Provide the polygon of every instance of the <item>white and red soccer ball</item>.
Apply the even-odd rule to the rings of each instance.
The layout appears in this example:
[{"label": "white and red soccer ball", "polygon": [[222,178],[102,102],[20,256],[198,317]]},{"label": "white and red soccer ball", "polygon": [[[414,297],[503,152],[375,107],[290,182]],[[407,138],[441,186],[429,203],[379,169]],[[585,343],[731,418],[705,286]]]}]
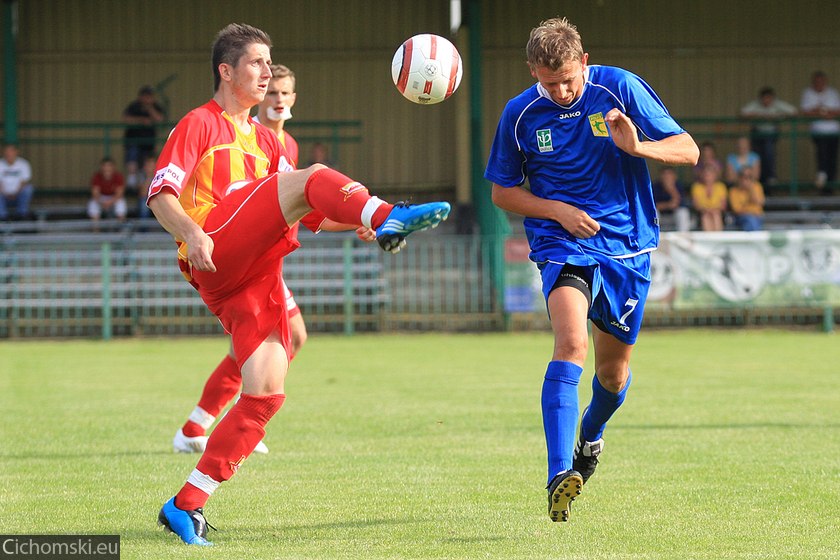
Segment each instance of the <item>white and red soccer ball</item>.
[{"label": "white and red soccer ball", "polygon": [[459,86],[463,71],[461,58],[455,46],[445,38],[432,34],[419,34],[408,39],[397,49],[392,62],[392,78],[399,92],[410,101],[420,104],[433,104],[441,102],[451,96]]}]

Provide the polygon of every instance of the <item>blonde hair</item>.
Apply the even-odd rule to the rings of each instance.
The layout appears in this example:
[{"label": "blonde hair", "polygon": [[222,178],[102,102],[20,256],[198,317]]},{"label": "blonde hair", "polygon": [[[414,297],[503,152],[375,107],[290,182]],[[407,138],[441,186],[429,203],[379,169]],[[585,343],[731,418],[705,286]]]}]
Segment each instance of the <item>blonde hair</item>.
[{"label": "blonde hair", "polygon": [[574,60],[583,60],[584,53],[580,36],[575,26],[564,17],[545,20],[537,27],[532,30],[526,48],[527,62],[531,68],[542,67],[555,71],[568,62]]},{"label": "blonde hair", "polygon": [[295,87],[296,83],[295,73],[290,69],[286,66],[281,64],[271,64],[270,67],[272,75],[272,79],[285,78],[287,77],[291,79],[293,87]]}]

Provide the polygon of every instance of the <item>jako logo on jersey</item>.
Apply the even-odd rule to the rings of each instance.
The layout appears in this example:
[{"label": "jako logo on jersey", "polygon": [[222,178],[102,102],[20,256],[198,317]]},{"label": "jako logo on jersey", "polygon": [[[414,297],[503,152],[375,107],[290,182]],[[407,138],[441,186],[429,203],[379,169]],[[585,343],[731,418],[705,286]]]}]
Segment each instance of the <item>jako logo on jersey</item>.
[{"label": "jako logo on jersey", "polygon": [[365,186],[358,182],[353,182],[341,187],[340,191],[344,193],[344,199],[345,201],[349,199],[349,197],[358,192],[367,191]]},{"label": "jako logo on jersey", "polygon": [[589,121],[592,131],[593,135],[597,137],[609,137],[609,132],[602,113],[600,112],[588,116]]},{"label": "jako logo on jersey", "polygon": [[576,111],[576,112],[558,115],[558,119],[562,120],[581,116],[581,112],[580,111]]},{"label": "jako logo on jersey", "polygon": [[180,188],[185,178],[185,172],[175,164],[171,163],[163,169],[157,171],[150,185],[151,190],[160,185],[166,180],[168,180]]},{"label": "jako logo on jersey", "polygon": [[541,129],[536,132],[538,146],[539,152],[548,152],[553,151],[553,148],[551,134],[551,129]]}]

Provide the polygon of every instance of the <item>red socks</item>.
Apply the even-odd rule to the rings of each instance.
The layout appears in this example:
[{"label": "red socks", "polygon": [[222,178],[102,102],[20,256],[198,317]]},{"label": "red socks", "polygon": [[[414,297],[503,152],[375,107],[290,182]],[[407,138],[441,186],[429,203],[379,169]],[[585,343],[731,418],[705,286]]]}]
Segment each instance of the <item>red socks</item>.
[{"label": "red socks", "polygon": [[219,483],[231,478],[245,459],[251,454],[254,448],[264,437],[266,424],[281,407],[285,399],[285,394],[258,396],[242,394],[238,401],[218,424],[208,441],[205,451],[187,482],[176,496],[175,505],[180,509],[191,510],[204,506],[209,496]]},{"label": "red socks", "polygon": [[346,224],[361,224],[375,229],[383,223],[394,206],[384,202],[370,195],[367,188],[359,182],[353,180],[339,172],[329,168],[314,171],[307,181],[304,192],[307,203],[333,221]]},{"label": "red socks", "polygon": [[205,384],[198,406],[207,416],[202,415],[193,413],[181,429],[186,437],[195,437],[205,435],[209,416],[210,424],[226,405],[234,398],[241,386],[241,373],[235,361],[227,354],[213,372]]}]

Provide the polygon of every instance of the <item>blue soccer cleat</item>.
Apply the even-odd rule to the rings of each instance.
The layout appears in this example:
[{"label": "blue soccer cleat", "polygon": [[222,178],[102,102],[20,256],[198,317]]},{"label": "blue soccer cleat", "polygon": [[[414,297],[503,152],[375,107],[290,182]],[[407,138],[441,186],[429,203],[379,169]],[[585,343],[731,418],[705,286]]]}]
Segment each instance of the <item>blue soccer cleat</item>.
[{"label": "blue soccer cleat", "polygon": [[564,522],[569,521],[571,504],[581,492],[583,481],[581,474],[574,470],[568,470],[557,474],[551,481],[547,487],[548,493],[548,510],[549,516],[553,522],[559,521]]},{"label": "blue soccer cleat", "polygon": [[202,507],[195,510],[183,510],[176,507],[174,502],[175,498],[173,497],[163,505],[158,517],[158,524],[163,526],[166,531],[177,534],[186,544],[202,546],[213,546],[212,542],[206,540],[207,529],[209,525],[204,517]]},{"label": "blue soccer cleat", "polygon": [[397,253],[406,243],[405,238],[411,233],[435,227],[447,218],[451,208],[448,202],[437,202],[415,205],[398,202],[393,208],[382,225],[376,229],[377,240],[382,249],[388,252]]}]

